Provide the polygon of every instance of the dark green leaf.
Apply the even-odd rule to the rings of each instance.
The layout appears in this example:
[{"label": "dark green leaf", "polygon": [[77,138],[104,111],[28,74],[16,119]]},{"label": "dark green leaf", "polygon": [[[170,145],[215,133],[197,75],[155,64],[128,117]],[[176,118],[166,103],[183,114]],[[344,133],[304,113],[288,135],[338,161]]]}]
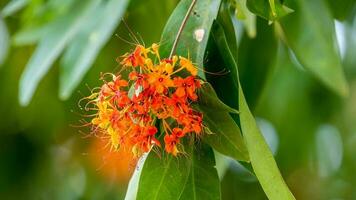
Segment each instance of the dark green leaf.
[{"label": "dark green leaf", "polygon": [[293,12],[293,10],[280,3],[279,0],[247,0],[247,6],[251,12],[255,13],[257,15],[270,21],[274,21],[279,19]]},{"label": "dark green leaf", "polygon": [[248,153],[241,135],[240,129],[235,122],[229,113],[235,113],[236,115],[236,110],[229,107],[220,101],[212,87],[208,83],[203,85],[203,87],[199,93],[199,104],[196,108],[204,114],[203,119],[204,123],[207,127],[205,131],[205,135],[203,136],[203,140],[212,146],[216,150],[223,154],[227,155],[237,160],[244,161],[249,161]]},{"label": "dark green leaf", "polygon": [[245,33],[240,42],[238,59],[239,63],[239,71],[241,84],[245,92],[244,93],[251,109],[253,110],[257,104],[265,86],[268,79],[273,71],[275,64],[275,60],[277,53],[277,41],[273,30],[273,26],[269,26],[265,20],[258,18],[257,21],[257,29],[258,35],[254,38],[249,38]]},{"label": "dark green leaf", "polygon": [[42,38],[37,48],[28,63],[21,77],[19,89],[19,96],[20,104],[24,106],[28,105],[34,93],[39,82],[48,71],[56,59],[68,43],[81,27],[82,24],[85,19],[90,11],[96,7],[101,0],[93,0],[91,1],[85,1],[85,3],[77,3],[73,9],[74,11],[60,18],[52,24],[46,35]]},{"label": "dark green leaf", "polygon": [[63,99],[67,99],[82,79],[95,60],[99,52],[113,33],[127,7],[129,0],[110,0],[101,3],[91,16],[85,21],[87,27],[83,27],[83,31],[76,36],[66,52],[61,63],[62,71],[60,78],[60,97]]},{"label": "dark green leaf", "polygon": [[[214,87],[216,91],[219,91],[219,94],[224,97],[223,100],[234,97],[229,103],[238,102],[239,111],[244,113],[242,117],[241,112],[238,118],[234,119],[239,120],[241,128],[249,154],[252,166],[256,175],[269,199],[294,199],[294,198],[285,183],[274,160],[271,152],[257,126],[254,118],[250,112],[243,94],[243,92],[239,82],[237,67],[234,57],[230,50],[229,45],[234,45],[227,42],[224,31],[220,25],[218,23],[213,30],[213,36],[216,48],[219,52],[215,54],[215,57],[209,59],[218,60],[219,56],[223,61],[221,64],[225,66],[231,73],[223,79],[219,80],[218,76],[214,77],[214,76],[208,78]],[[209,65],[211,70],[217,65]],[[231,86],[228,89],[227,86]],[[231,95],[237,93],[237,95]]]},{"label": "dark green leaf", "polygon": [[348,86],[345,79],[341,63],[341,59],[338,51],[333,20],[329,11],[323,0],[315,0],[311,1],[299,0],[288,0],[289,5],[296,9],[296,12],[282,19],[281,24],[288,44],[295,54],[297,58],[304,67],[311,72],[327,86],[338,94],[344,96],[348,94]]},{"label": "dark green leaf", "polygon": [[344,20],[351,15],[355,8],[356,4],[356,0],[340,0],[334,1],[336,0],[326,0],[327,4],[328,3],[330,10],[331,10],[334,17],[339,20]]},{"label": "dark green leaf", "polygon": [[[213,22],[217,15],[220,4],[220,0],[206,0],[202,1],[198,0],[186,24],[180,37],[176,52],[178,54],[181,56],[189,56],[192,61],[196,63],[199,67],[203,67],[204,54],[207,44],[211,27]],[[161,53],[163,57],[168,57],[179,28],[191,2],[191,0],[181,0],[177,7],[172,14],[169,19],[165,27],[163,32],[161,42],[162,44],[161,49]],[[204,74],[201,70],[198,75],[204,78]]]},{"label": "dark green leaf", "polygon": [[189,153],[191,161],[191,167],[189,177],[186,184],[183,192],[179,199],[182,200],[195,200],[199,199],[206,200],[218,200],[221,198],[220,189],[220,183],[219,179],[215,165],[216,165],[213,151],[210,147],[203,143],[196,148],[192,148],[192,151]]}]

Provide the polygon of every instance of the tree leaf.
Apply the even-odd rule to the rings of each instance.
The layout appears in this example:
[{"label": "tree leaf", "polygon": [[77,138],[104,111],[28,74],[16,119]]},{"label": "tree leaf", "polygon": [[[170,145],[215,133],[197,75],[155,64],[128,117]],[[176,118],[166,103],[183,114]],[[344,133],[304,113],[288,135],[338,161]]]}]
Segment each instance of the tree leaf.
[{"label": "tree leaf", "polygon": [[191,161],[191,167],[189,177],[186,184],[183,192],[179,199],[184,200],[188,199],[191,200],[203,199],[206,200],[219,200],[221,197],[220,187],[220,183],[217,171],[215,167],[216,166],[213,150],[207,145],[203,143],[196,148],[190,148],[193,150],[189,153]]},{"label": "tree leaf", "polygon": [[221,153],[229,156],[237,160],[244,161],[249,161],[248,153],[246,148],[239,128],[233,119],[230,115],[230,113],[237,113],[236,110],[229,107],[219,100],[215,92],[210,84],[206,83],[200,90],[199,95],[199,104],[196,109],[200,110],[203,114],[203,123],[207,126],[205,135],[203,136],[203,140],[213,147],[213,148]]},{"label": "tree leaf", "polygon": [[9,48],[9,34],[6,25],[1,16],[0,17],[0,67],[4,62],[7,56]]},{"label": "tree leaf", "polygon": [[[236,101],[239,103],[238,107],[240,112],[238,120],[242,131],[244,140],[246,144],[249,154],[252,167],[266,194],[269,199],[294,199],[294,198],[285,183],[274,160],[271,152],[262,135],[259,130],[246,102],[242,89],[239,83],[237,65],[233,55],[230,50],[229,45],[234,45],[227,42],[225,35],[224,30],[218,22],[214,27],[212,36],[213,36],[216,46],[216,50],[220,52],[219,54],[215,54],[215,56],[220,56],[225,66],[230,72],[229,76],[225,76],[224,78],[215,78],[220,80],[209,79],[214,81],[210,83],[214,86],[215,90],[220,92],[221,96],[227,98],[230,94],[237,93],[238,96],[233,95],[234,99],[230,102]],[[210,57],[210,59],[217,58],[219,57]],[[207,65],[213,69],[212,65]],[[226,84],[223,84],[224,80]],[[242,111],[244,112],[242,116]],[[233,90],[234,88],[238,89]]]},{"label": "tree leaf", "polygon": [[112,35],[127,7],[129,0],[109,0],[102,3],[95,11],[86,22],[87,27],[82,28],[85,29],[75,37],[74,42],[70,45],[61,61],[62,72],[60,78],[60,97],[63,99],[67,99],[71,94],[75,88],[80,82],[95,60],[101,49]]},{"label": "tree leaf", "polygon": [[12,0],[8,3],[7,3],[5,7],[1,10],[1,14],[4,18],[8,16],[12,15],[24,7],[28,4],[28,0]]},{"label": "tree leaf", "polygon": [[143,166],[148,155],[148,152],[147,154],[143,154],[140,159],[139,159],[135,168],[135,170],[128,184],[128,186],[124,200],[136,200],[137,193],[138,191],[139,181],[141,174]]},{"label": "tree leaf", "polygon": [[249,105],[252,110],[255,108],[264,89],[266,84],[274,69],[277,52],[277,40],[274,34],[273,26],[268,25],[266,21],[258,17],[257,22],[257,27],[258,35],[254,38],[249,38],[245,32],[240,42],[238,55],[239,69],[240,78],[241,84],[245,92],[244,94]]},{"label": "tree leaf", "polygon": [[339,1],[331,0],[325,0],[328,4],[331,11],[334,17],[335,18],[339,20],[344,20],[351,15],[354,10],[356,6],[356,0],[337,0]]},{"label": "tree leaf", "polygon": [[335,33],[334,23],[328,9],[323,0],[315,0],[311,1],[297,0],[294,1],[290,0],[285,2],[294,7],[296,12],[286,17],[281,20],[281,25],[284,32],[287,43],[293,51],[302,65],[324,83],[328,87],[339,95],[346,96],[348,93],[348,86],[344,76],[340,56],[338,50]]},{"label": "tree leaf", "polygon": [[47,33],[41,40],[39,44],[34,53],[27,64],[23,73],[20,80],[19,92],[19,96],[20,104],[24,106],[28,105],[32,97],[39,82],[48,71],[53,63],[68,43],[73,37],[81,27],[82,23],[86,19],[87,15],[101,0],[92,0],[79,3],[78,3],[73,7],[73,11],[55,21],[50,28]]},{"label": "tree leaf", "polygon": [[181,156],[175,157],[171,155],[162,155],[161,159],[155,151],[151,151],[148,156],[143,167],[141,174],[137,196],[137,200],[156,200],[160,199],[164,200],[169,199],[179,199],[184,189],[188,179],[190,171],[191,161],[188,157]]},{"label": "tree leaf", "polygon": [[245,27],[249,37],[254,38],[256,35],[256,17],[253,13],[249,11],[246,4],[246,0],[235,0],[236,2],[236,10],[237,8],[236,15],[237,19],[238,19],[243,22],[244,26]]},{"label": "tree leaf", "polygon": [[[178,45],[176,51],[178,55],[185,56],[189,56],[192,61],[196,63],[199,67],[203,66],[204,57],[204,53],[206,48],[212,24],[217,15],[219,8],[221,0],[206,0],[202,1],[197,1],[197,2],[181,34]],[[172,47],[172,45],[178,32],[179,27],[190,5],[191,0],[181,0],[177,7],[172,14],[169,19],[164,29],[161,40],[162,44],[160,50],[163,57],[168,57]],[[199,70],[199,75],[203,78],[205,77],[203,72]]]},{"label": "tree leaf", "polygon": [[256,123],[255,119],[250,111],[244,96],[240,85],[239,90],[240,101],[239,101],[241,113],[240,118],[241,127],[245,141],[247,146],[251,161],[252,166],[255,173],[264,191],[269,199],[279,199],[284,200],[295,199],[293,195],[284,181],[280,173],[277,165],[273,157],[272,153],[267,144]]},{"label": "tree leaf", "polygon": [[273,0],[247,0],[247,6],[250,11],[263,18],[270,21],[274,21],[279,19],[293,12],[293,10],[282,4],[277,0],[277,3]]}]

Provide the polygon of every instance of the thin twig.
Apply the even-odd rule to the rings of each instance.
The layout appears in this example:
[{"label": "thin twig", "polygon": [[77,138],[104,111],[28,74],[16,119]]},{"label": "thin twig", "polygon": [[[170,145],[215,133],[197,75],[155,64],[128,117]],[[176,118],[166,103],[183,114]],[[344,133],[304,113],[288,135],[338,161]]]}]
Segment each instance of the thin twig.
[{"label": "thin twig", "polygon": [[193,8],[197,1],[198,0],[192,0],[190,7],[189,7],[187,12],[182,22],[181,26],[180,26],[177,34],[172,47],[169,57],[169,59],[171,59],[177,47],[178,41],[185,25],[187,22],[189,16]]}]

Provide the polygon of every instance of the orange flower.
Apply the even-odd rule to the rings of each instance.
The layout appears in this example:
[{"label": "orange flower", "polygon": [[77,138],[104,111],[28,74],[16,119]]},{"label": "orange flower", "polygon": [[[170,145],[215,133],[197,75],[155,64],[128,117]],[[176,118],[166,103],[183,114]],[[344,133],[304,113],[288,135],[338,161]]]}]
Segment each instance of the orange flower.
[{"label": "orange flower", "polygon": [[[200,80],[196,77],[197,69],[190,60],[182,57],[174,56],[170,59],[161,59],[159,55],[158,46],[155,44],[148,48],[138,45],[132,53],[125,54],[121,63],[126,69],[130,67],[134,70],[129,73],[129,81],[122,79],[120,75],[118,76],[111,74],[111,80],[105,81],[99,92],[93,94],[88,98],[93,105],[96,112],[94,119],[91,122],[94,127],[94,130],[98,130],[110,138],[112,149],[116,150],[125,149],[129,149],[135,157],[141,156],[144,152],[148,152],[155,146],[160,147],[161,145],[157,137],[163,133],[164,137],[165,151],[176,156],[180,151],[178,147],[180,143],[180,139],[188,133],[200,135],[202,128],[202,114],[194,110],[191,106],[192,103],[198,100],[197,91],[200,87]],[[159,132],[155,125],[157,120],[163,121],[164,133]],[[182,70],[186,70],[192,74],[184,79],[177,74]],[[173,120],[170,126],[165,120]],[[155,64],[152,60],[158,61]],[[150,58],[155,55],[155,59]]]},{"label": "orange flower", "polygon": [[177,88],[175,92],[175,96],[176,95],[179,97],[187,97],[194,101],[197,100],[198,97],[195,92],[197,88],[200,88],[200,84],[199,80],[196,80],[196,78],[192,76],[190,76],[184,79],[180,77],[177,77],[173,79],[174,83]]},{"label": "orange flower", "polygon": [[142,45],[138,45],[135,49],[133,53],[129,54],[126,54],[122,57],[124,57],[123,61],[120,63],[124,66],[128,67],[132,67],[143,66],[147,55],[148,50],[144,47]]},{"label": "orange flower", "polygon": [[198,72],[197,67],[193,65],[191,61],[188,59],[183,57],[179,57],[180,59],[180,63],[181,67],[185,68],[186,69],[194,76],[196,76]]}]

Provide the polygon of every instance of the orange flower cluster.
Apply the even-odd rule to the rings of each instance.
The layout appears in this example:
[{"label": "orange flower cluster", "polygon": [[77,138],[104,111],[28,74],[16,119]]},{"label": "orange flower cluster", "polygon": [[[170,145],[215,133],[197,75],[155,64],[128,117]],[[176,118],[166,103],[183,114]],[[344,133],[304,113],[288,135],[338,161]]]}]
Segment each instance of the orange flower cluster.
[{"label": "orange flower cluster", "polygon": [[[202,114],[193,109],[190,104],[198,100],[196,92],[201,86],[201,81],[196,77],[198,70],[189,59],[182,57],[174,56],[170,59],[161,59],[158,50],[158,44],[153,44],[149,49],[139,44],[132,53],[128,53],[124,55],[121,63],[124,69],[130,69],[128,80],[124,79],[119,75],[110,74],[111,78],[102,85],[99,92],[91,94],[90,98],[96,112],[95,117],[91,122],[94,126],[102,131],[111,138],[111,145],[114,149],[118,149],[122,148],[131,150],[134,156],[137,157],[150,150],[154,145],[161,146],[159,139],[158,141],[159,132],[156,126],[159,119],[163,128],[165,151],[176,156],[182,150],[179,146],[181,138],[188,134],[195,134],[199,135],[202,131]],[[184,78],[178,76],[177,72],[184,72],[190,75]]]}]

